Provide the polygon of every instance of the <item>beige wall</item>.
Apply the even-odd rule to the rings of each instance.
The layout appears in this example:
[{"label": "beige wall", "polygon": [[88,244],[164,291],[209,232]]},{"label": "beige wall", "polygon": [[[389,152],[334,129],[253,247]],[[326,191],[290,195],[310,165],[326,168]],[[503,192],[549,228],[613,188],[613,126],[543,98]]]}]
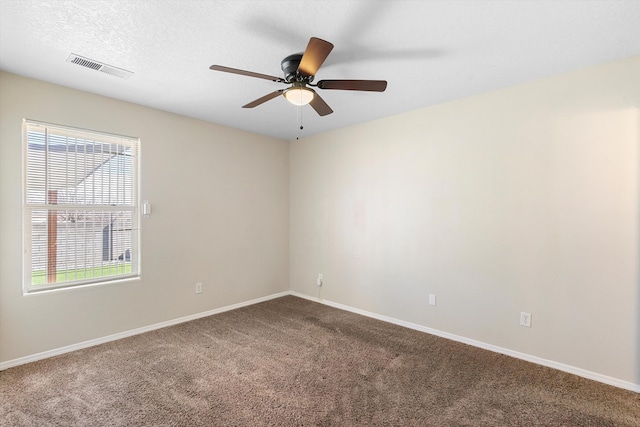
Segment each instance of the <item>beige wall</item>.
[{"label": "beige wall", "polygon": [[[639,238],[640,56],[347,128],[290,143],[290,287],[294,291],[545,359],[636,384],[640,384]],[[532,312],[533,327],[529,329],[518,326],[520,311]],[[427,306],[429,293],[437,294],[437,307]],[[324,274],[324,287],[314,286],[318,273]]]},{"label": "beige wall", "polygon": [[[288,285],[288,142],[261,136],[0,72],[0,362],[30,355],[285,291]],[[135,282],[93,287],[22,297],[21,268],[21,123],[23,118],[140,137],[142,153],[142,198],[152,202],[153,215],[142,219],[142,279]],[[195,295],[195,282],[204,282],[204,294]]]},{"label": "beige wall", "polygon": [[[640,385],[640,299],[639,246],[640,192],[640,56],[288,143],[0,72],[0,358],[2,362],[281,292],[288,289]],[[25,118],[140,137],[142,141],[142,198],[151,200],[154,215],[142,221],[142,281],[94,287],[23,297],[21,291],[21,120]],[[518,326],[520,310],[533,313],[532,329]],[[193,284],[204,281],[204,293],[196,296]],[[437,294],[437,307],[427,306],[429,293]],[[318,272],[324,274],[324,287],[314,286]]]}]

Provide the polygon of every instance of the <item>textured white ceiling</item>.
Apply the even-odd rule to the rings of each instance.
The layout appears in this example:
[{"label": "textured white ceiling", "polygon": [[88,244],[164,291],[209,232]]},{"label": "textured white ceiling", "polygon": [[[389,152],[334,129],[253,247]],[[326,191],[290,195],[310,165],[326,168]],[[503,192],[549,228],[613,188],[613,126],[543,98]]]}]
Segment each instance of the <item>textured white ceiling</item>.
[{"label": "textured white ceiling", "polygon": [[[274,137],[293,139],[420,108],[603,62],[640,54],[640,1],[349,1],[83,0],[0,0],[0,69],[6,71]],[[308,106],[297,109],[281,96],[253,109],[241,109],[244,104],[284,86],[273,82],[208,70],[212,63],[281,77],[280,61],[286,56],[303,51],[311,35],[331,42],[336,46],[315,79],[386,79],[389,85],[385,93],[318,90],[335,113],[321,118]],[[65,62],[70,52],[135,72],[129,79],[122,79]],[[305,130],[298,131],[300,115]]]}]

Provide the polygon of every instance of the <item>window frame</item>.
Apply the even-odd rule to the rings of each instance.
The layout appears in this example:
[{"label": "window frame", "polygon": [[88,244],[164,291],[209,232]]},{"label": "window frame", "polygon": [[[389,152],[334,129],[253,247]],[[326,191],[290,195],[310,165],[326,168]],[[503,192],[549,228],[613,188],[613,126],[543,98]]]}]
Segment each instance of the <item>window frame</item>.
[{"label": "window frame", "polygon": [[[22,165],[23,170],[22,183],[22,212],[23,278],[22,283],[23,295],[82,287],[127,282],[140,279],[141,271],[141,200],[140,196],[141,182],[141,143],[140,138],[27,119],[22,120],[22,150],[23,154]],[[42,127],[47,140],[50,131],[57,136],[64,135],[83,140],[102,145],[117,143],[131,150],[131,185],[127,187],[131,190],[131,203],[127,204],[126,200],[119,204],[81,203],[73,204],[69,203],[61,204],[51,203],[45,190],[43,202],[30,202],[28,198],[30,178],[29,163],[29,132]],[[130,259],[130,271],[126,272],[126,259],[119,265],[124,266],[124,272],[118,275],[118,267],[116,263],[116,274],[110,274],[113,265],[107,264],[107,275],[96,276],[93,270],[98,267],[105,268],[103,263],[97,267],[93,264],[84,266],[83,278],[51,283],[47,283],[48,260],[44,272],[45,284],[33,284],[33,276],[34,253],[32,239],[34,231],[34,212],[44,210],[48,224],[51,217],[49,212],[59,212],[65,210],[75,210],[86,214],[90,212],[94,215],[117,212],[130,212],[131,226],[128,236],[131,242]],[[94,243],[92,251],[88,250],[85,239],[84,253],[90,253],[96,258],[98,251]],[[78,251],[72,259],[74,264],[79,262]],[[93,175],[96,168],[82,178],[83,180]],[[47,146],[44,150],[45,163],[49,152]],[[47,173],[52,173],[48,164],[44,176],[48,178]],[[47,234],[47,245],[51,245],[51,235]],[[69,167],[68,158],[64,164],[65,169]],[[102,163],[100,167],[111,161],[110,159]],[[113,227],[113,221],[110,220],[109,227]],[[108,239],[111,246],[113,237]],[[56,217],[56,227],[58,227],[58,217]],[[86,273],[91,269],[91,277]],[[89,233],[86,227],[82,232]],[[59,208],[53,209],[54,205]]]}]

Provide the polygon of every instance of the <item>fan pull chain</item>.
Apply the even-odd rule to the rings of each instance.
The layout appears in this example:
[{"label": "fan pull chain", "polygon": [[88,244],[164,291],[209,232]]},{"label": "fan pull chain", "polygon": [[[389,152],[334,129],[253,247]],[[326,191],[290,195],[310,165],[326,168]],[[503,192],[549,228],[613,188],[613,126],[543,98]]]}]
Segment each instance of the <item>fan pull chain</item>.
[{"label": "fan pull chain", "polygon": [[296,140],[299,140],[300,132],[301,131],[304,129],[302,121],[302,106],[298,106],[297,109],[297,119],[299,126],[298,137],[297,135]]}]

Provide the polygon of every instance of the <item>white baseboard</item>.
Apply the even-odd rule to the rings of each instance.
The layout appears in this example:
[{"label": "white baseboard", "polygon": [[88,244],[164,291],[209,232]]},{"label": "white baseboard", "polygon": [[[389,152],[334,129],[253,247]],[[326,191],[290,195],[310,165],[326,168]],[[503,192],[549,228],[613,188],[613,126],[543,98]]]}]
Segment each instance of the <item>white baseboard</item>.
[{"label": "white baseboard", "polygon": [[504,348],[409,322],[355,308],[342,304],[310,296],[293,291],[286,291],[279,293],[187,316],[87,341],[43,352],[6,361],[0,363],[0,371],[13,367],[70,352],[132,336],[224,312],[285,296],[291,295],[357,314],[394,324],[498,353],[559,370],[620,388],[640,393],[640,385],[550,360]]},{"label": "white baseboard", "polygon": [[633,383],[593,372],[580,368],[549,360],[535,356],[508,349],[453,334],[430,328],[424,326],[355,308],[349,306],[291,291],[289,294],[302,298],[340,309],[401,326],[473,346],[509,356],[569,373],[606,384],[638,393],[640,393],[640,384]]},{"label": "white baseboard", "polygon": [[39,353],[10,360],[4,362],[0,362],[0,371],[13,367],[24,364],[97,345],[140,334],[162,328],[186,322],[251,305],[292,294],[288,291],[271,295],[236,304],[231,305],[163,322],[95,339]]}]

